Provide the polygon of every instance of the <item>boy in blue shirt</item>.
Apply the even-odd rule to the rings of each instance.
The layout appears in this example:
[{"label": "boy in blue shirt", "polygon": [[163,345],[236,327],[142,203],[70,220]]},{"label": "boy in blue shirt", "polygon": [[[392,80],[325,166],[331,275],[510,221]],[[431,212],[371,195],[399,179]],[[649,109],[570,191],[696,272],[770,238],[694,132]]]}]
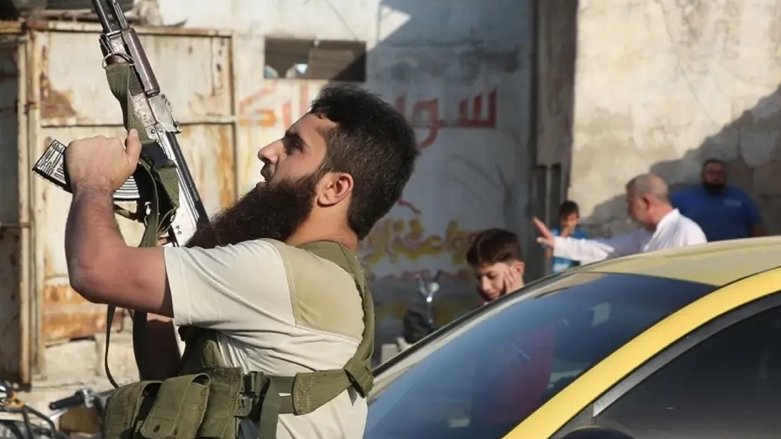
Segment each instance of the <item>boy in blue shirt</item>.
[{"label": "boy in blue shirt", "polygon": [[[573,201],[568,200],[561,204],[559,210],[559,226],[550,230],[554,236],[570,237],[578,239],[588,239],[588,234],[578,227],[580,218],[579,211],[579,206]],[[564,258],[552,256],[552,249],[548,247],[546,250],[546,256],[552,259],[552,272],[557,273],[566,269],[580,265],[579,261],[572,260]]]}]

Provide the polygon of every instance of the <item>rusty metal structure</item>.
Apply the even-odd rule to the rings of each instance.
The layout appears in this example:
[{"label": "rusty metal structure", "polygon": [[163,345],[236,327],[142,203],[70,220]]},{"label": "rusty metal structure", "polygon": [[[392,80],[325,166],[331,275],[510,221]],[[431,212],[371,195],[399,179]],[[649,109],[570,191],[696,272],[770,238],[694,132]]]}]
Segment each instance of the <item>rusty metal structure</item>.
[{"label": "rusty metal structure", "polygon": [[[108,90],[98,45],[99,26],[88,23],[33,21],[0,22],[0,262],[0,376],[25,384],[30,383],[34,372],[45,370],[43,350],[47,344],[92,335],[105,330],[105,307],[85,301],[69,287],[63,244],[65,221],[70,201],[68,194],[31,176],[32,164],[52,138],[67,140],[96,135],[123,135],[121,110]],[[236,173],[237,108],[233,72],[234,40],[232,32],[194,29],[138,27],[138,31],[160,82],[171,102],[175,115],[182,125],[180,140],[188,163],[210,214],[235,200],[239,184]],[[142,236],[140,225],[120,219],[120,226],[128,242],[133,244]]]}]

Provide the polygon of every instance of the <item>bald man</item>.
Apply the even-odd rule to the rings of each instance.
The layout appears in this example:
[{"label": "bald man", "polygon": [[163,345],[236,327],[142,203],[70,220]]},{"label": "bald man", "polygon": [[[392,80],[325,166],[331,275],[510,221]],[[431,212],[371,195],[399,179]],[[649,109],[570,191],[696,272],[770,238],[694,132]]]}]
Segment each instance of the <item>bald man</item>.
[{"label": "bald man", "polygon": [[661,177],[651,174],[644,174],[631,179],[626,186],[627,213],[641,228],[625,235],[604,239],[582,239],[554,237],[546,225],[536,218],[532,219],[541,236],[537,241],[553,248],[554,256],[587,262],[591,262],[638,253],[705,243],[706,237],[702,230],[695,222],[681,214],[670,203],[667,184]]}]

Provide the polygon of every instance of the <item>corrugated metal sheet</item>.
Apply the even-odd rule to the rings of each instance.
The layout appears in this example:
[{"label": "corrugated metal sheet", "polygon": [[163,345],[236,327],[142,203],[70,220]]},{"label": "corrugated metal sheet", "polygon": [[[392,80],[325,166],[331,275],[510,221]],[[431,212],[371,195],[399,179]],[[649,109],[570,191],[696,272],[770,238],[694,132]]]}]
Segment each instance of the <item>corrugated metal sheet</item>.
[{"label": "corrugated metal sheet", "polygon": [[[231,69],[231,39],[229,35],[184,34],[178,31],[170,35],[157,32],[142,35],[141,39],[163,90],[170,99],[175,116],[183,125],[179,141],[208,210],[211,214],[233,202],[236,196],[234,165],[233,83]],[[109,91],[101,63],[95,27],[70,27],[35,32],[34,44],[37,90],[40,99],[39,114],[40,129],[36,136],[34,157],[38,156],[52,137],[66,141],[98,134],[124,136],[119,106]],[[45,342],[90,335],[105,329],[105,307],[86,302],[68,286],[67,269],[63,247],[65,220],[71,197],[51,185],[35,181],[34,206],[36,238],[35,265],[39,267],[37,285],[42,293],[42,331]],[[140,225],[120,219],[128,243],[138,243],[142,230]]]}]

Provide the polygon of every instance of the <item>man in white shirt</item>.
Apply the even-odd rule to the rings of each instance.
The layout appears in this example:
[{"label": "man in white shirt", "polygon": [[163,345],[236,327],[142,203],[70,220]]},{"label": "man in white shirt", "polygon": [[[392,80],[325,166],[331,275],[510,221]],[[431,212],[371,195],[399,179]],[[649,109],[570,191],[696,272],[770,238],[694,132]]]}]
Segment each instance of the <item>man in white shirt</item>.
[{"label": "man in white shirt", "polygon": [[554,256],[587,262],[591,262],[638,253],[705,243],[707,240],[702,230],[695,222],[684,216],[670,204],[667,183],[658,176],[651,174],[644,174],[631,179],[626,186],[627,214],[642,227],[628,234],[604,239],[582,239],[555,237],[546,225],[535,217],[533,221],[541,236],[537,241],[553,248]]}]

